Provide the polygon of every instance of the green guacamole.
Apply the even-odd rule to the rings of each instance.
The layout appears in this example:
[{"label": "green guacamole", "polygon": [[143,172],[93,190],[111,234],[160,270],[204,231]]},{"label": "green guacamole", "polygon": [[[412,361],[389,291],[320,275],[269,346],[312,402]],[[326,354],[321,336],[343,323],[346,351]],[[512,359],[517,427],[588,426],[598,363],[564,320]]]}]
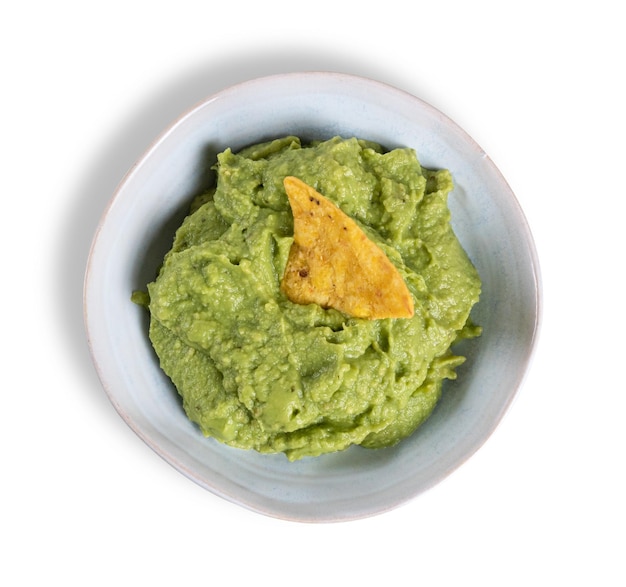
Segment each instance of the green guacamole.
[{"label": "green guacamole", "polygon": [[[291,460],[342,450],[354,444],[373,449],[393,445],[413,432],[430,414],[440,397],[443,379],[455,379],[455,369],[465,360],[450,350],[455,341],[480,334],[468,317],[479,298],[481,280],[450,227],[447,197],[454,184],[448,170],[424,170],[411,148],[386,151],[377,144],[353,138],[303,144],[297,137],[287,137],[233,152],[229,148],[218,156],[216,187],[195,200],[146,296],[135,293],[135,299],[148,307],[151,319],[149,335],[162,367],[180,393],[187,416],[198,425],[203,434],[234,447],[268,453],[284,453]],[[414,299],[415,313],[412,318],[371,320],[351,318],[333,309],[292,303],[278,289],[293,239],[293,218],[282,181],[288,175],[299,177],[350,215],[398,268]]]}]

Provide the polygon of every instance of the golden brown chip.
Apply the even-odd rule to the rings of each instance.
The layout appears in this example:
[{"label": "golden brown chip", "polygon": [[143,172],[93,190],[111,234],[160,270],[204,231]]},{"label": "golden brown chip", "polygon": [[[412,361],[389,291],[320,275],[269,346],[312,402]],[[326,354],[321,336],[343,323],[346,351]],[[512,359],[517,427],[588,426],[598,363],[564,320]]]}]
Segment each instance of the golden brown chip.
[{"label": "golden brown chip", "polygon": [[315,303],[325,308],[333,308],[354,317],[374,319],[381,318],[408,318],[414,314],[413,300],[401,275],[382,250],[372,241],[365,234],[352,219],[314,189],[295,177],[285,177],[284,184],[294,217],[294,239],[280,288],[292,302],[300,304]]}]

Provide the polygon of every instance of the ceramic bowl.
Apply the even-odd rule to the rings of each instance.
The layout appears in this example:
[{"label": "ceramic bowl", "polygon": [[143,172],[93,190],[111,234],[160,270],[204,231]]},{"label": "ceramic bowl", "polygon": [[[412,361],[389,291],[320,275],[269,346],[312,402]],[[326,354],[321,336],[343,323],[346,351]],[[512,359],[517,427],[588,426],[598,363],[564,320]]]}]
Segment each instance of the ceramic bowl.
[{"label": "ceramic bowl", "polygon": [[[375,81],[342,74],[311,72],[265,77],[230,87],[206,99],[176,120],[148,149],[121,182],[104,213],[93,242],[86,271],[84,301],[88,343],[104,389],[120,415],[136,433],[166,461],[199,485],[233,502],[269,516],[298,521],[343,521],[374,515],[399,506],[444,479],[483,445],[508,409],[524,377],[536,339],[539,318],[540,290],[537,258],[529,227],[512,191],[491,160],[465,132],[441,112],[408,93]],[[204,436],[185,416],[175,389],[160,369],[147,335],[148,314],[130,301],[131,292],[152,280],[193,195],[209,182],[215,155],[226,147],[237,148],[291,133],[309,139],[358,136],[392,147],[414,147],[423,166],[451,170],[456,186],[449,199],[454,230],[479,271],[484,290],[472,318],[484,328],[482,337],[467,342],[460,352],[468,356],[455,381],[446,382],[442,399],[429,420],[408,438],[392,448],[372,450],[356,447],[337,453],[291,463],[282,455],[264,455],[228,447]]]}]

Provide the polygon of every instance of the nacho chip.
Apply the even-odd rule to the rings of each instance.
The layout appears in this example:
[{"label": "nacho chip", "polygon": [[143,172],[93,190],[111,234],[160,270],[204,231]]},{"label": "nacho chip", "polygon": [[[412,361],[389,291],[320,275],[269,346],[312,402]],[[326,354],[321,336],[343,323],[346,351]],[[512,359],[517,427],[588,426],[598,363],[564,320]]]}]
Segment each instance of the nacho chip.
[{"label": "nacho chip", "polygon": [[385,254],[359,227],[352,219],[314,189],[295,177],[285,177],[284,184],[294,217],[294,238],[281,284],[281,289],[292,302],[299,304],[315,303],[325,308],[333,308],[354,317],[371,319],[386,318],[407,318],[413,316],[414,311],[413,300],[401,275]]}]

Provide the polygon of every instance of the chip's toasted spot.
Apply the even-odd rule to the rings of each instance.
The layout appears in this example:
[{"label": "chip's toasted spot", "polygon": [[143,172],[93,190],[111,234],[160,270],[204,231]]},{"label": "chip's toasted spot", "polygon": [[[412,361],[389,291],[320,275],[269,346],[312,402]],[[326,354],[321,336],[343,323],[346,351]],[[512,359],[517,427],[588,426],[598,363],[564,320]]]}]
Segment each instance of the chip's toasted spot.
[{"label": "chip's toasted spot", "polygon": [[283,180],[294,218],[294,238],[281,284],[281,289],[292,302],[300,304],[315,303],[326,308],[333,308],[354,317],[374,319],[385,318],[408,318],[414,315],[413,300],[401,274],[381,249],[369,239],[356,223],[336,206],[310,186],[290,175]]}]

